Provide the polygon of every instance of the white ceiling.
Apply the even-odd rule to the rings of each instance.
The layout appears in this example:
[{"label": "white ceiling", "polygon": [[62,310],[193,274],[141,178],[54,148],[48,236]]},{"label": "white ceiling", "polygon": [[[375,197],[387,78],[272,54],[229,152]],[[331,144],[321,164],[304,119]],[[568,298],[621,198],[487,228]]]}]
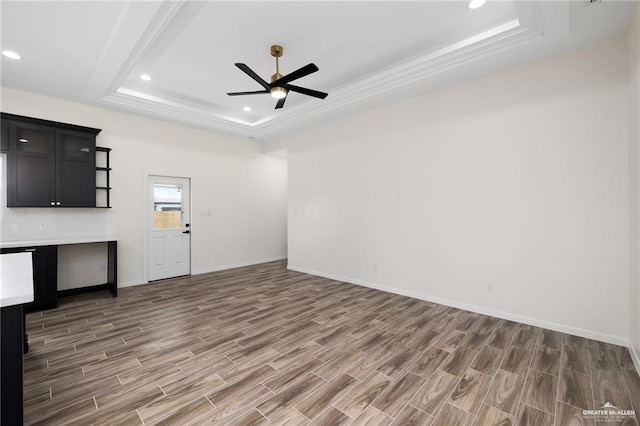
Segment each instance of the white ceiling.
[{"label": "white ceiling", "polygon": [[[563,2],[489,0],[481,9],[469,10],[466,1],[320,2],[107,1],[65,2],[1,1],[1,48],[17,51],[24,59],[15,61],[2,57],[1,80],[3,85],[239,135],[264,139],[290,130],[305,127],[391,102],[512,65],[625,33],[638,2],[611,0],[590,4],[582,0]],[[267,81],[275,71],[275,62],[268,49],[275,43],[285,47],[279,64],[283,75],[313,61],[321,70],[294,82],[298,85],[330,93],[324,101],[291,92],[283,109],[274,110],[275,100],[267,95],[228,97],[226,92],[260,90],[260,86],[232,64],[243,61]],[[147,83],[139,77],[144,72],[153,78]],[[242,111],[244,106],[251,106],[251,112]]]}]

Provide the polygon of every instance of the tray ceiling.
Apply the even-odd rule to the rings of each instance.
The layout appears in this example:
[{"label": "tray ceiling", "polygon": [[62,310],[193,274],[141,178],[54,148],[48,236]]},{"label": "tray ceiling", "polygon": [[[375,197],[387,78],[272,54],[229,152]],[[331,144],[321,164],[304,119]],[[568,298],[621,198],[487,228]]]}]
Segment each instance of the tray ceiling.
[{"label": "tray ceiling", "polygon": [[[488,1],[481,9],[471,10],[464,1],[365,2],[195,2],[180,1],[0,2],[2,48],[19,52],[23,59],[16,61],[2,57],[1,82],[7,86],[248,137],[265,139],[284,132],[312,125],[419,94],[455,82],[626,32],[637,2],[604,1],[600,3]],[[279,64],[283,75],[313,61],[321,70],[294,83],[330,93],[324,101],[291,92],[283,109],[274,110],[275,100],[268,95],[229,97],[226,92],[257,90],[261,87],[234,66],[234,62],[244,62],[266,80],[275,72],[275,62],[268,49],[274,43],[285,47]],[[140,80],[141,73],[151,76],[151,81]]]}]

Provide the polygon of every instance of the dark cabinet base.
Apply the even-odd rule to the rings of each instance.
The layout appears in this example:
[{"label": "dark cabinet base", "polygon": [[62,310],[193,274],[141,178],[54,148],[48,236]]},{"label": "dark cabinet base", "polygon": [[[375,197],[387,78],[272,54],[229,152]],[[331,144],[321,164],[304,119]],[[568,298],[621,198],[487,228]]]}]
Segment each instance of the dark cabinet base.
[{"label": "dark cabinet base", "polygon": [[14,248],[5,248],[0,250],[1,254],[10,253],[31,252],[33,260],[34,300],[35,301],[24,305],[25,312],[34,312],[49,309],[53,309],[57,307],[57,246],[51,246],[24,247]]},{"label": "dark cabinet base", "polygon": [[0,330],[0,423],[4,426],[23,425],[23,368],[24,316],[22,305],[1,307]]},{"label": "dark cabinet base", "polygon": [[104,285],[81,288],[59,292],[57,288],[58,245],[29,247],[6,248],[0,249],[0,254],[10,253],[31,252],[33,257],[34,301],[24,305],[24,311],[28,313],[57,308],[57,295],[77,294],[100,290],[104,288],[108,289],[114,297],[117,297],[117,240],[104,241],[107,245],[107,267],[108,281]]}]

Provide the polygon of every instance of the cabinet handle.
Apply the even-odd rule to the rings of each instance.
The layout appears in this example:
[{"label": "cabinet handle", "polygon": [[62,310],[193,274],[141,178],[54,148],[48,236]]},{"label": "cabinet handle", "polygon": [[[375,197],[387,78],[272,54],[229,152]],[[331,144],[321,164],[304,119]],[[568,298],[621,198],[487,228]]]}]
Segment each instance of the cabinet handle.
[{"label": "cabinet handle", "polygon": [[26,251],[24,252],[34,252],[37,250],[34,248],[29,248],[24,250]]},{"label": "cabinet handle", "polygon": [[62,204],[60,202],[56,202],[56,206],[57,204],[58,206]]}]

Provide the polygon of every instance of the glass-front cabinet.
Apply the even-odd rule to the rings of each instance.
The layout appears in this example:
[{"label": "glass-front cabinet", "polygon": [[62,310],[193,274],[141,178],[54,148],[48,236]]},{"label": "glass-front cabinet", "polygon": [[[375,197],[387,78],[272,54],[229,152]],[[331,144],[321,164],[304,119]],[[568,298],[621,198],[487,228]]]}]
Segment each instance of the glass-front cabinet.
[{"label": "glass-front cabinet", "polygon": [[96,207],[96,136],[101,130],[2,113],[3,124],[7,129],[1,136],[9,141],[4,144],[7,148],[7,207]]}]

